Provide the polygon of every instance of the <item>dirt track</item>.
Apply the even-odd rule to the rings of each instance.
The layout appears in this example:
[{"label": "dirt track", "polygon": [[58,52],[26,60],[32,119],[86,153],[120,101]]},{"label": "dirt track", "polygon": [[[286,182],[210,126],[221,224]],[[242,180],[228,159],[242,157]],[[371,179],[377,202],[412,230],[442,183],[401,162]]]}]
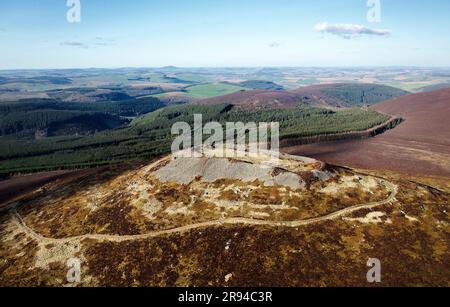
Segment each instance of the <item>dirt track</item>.
[{"label": "dirt track", "polygon": [[450,88],[433,92],[410,95],[382,103],[374,107],[375,110],[394,116],[401,117],[406,121],[394,129],[372,139],[360,140],[350,140],[290,147],[283,149],[285,153],[307,156],[333,164],[359,168],[370,169],[388,170],[415,176],[437,176],[450,177],[450,127],[448,123],[450,116]]},{"label": "dirt track", "polygon": [[309,219],[294,221],[287,221],[283,222],[256,220],[245,218],[232,218],[188,225],[167,230],[150,232],[150,233],[139,235],[109,235],[91,234],[80,236],[65,238],[61,239],[47,238],[37,233],[32,229],[26,225],[22,218],[15,208],[11,210],[10,214],[13,221],[21,230],[40,242],[51,243],[62,243],[75,241],[79,241],[84,239],[103,240],[119,242],[152,238],[177,233],[182,233],[196,229],[235,224],[262,226],[285,227],[295,228],[338,218],[363,209],[370,209],[396,201],[397,187],[393,183],[380,179],[383,184],[389,189],[390,193],[389,197],[382,201],[361,204],[346,208],[324,216]]}]

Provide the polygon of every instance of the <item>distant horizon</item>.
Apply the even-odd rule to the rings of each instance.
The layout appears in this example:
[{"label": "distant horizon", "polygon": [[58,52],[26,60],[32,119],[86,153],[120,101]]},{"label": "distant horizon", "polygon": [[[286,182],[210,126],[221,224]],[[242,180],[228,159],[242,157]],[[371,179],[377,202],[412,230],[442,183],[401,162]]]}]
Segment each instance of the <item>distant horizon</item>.
[{"label": "distant horizon", "polygon": [[450,66],[174,66],[169,65],[165,66],[129,66],[107,67],[77,67],[55,68],[22,68],[0,69],[0,72],[5,71],[19,71],[62,70],[83,70],[96,69],[109,70],[132,69],[205,69],[263,69],[267,68],[280,69],[328,69],[332,68],[339,69],[381,69],[385,68],[402,69],[450,69]]}]

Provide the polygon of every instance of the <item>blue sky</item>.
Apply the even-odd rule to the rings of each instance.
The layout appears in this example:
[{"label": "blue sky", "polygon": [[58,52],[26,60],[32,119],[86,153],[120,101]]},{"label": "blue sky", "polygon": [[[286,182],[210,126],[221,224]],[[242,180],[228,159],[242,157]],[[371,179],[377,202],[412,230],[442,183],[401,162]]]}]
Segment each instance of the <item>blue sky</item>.
[{"label": "blue sky", "polygon": [[[450,66],[450,1],[398,0],[381,0],[381,23],[368,23],[366,0],[159,0],[81,0],[81,23],[69,23],[66,18],[67,11],[66,0],[1,0],[0,5],[0,69],[48,68],[125,67],[156,67],[170,65],[186,67],[328,66]],[[350,29],[363,29],[360,35],[339,35],[343,24],[350,25]],[[314,28],[325,21],[329,27],[320,33]],[[389,31],[390,35],[373,35],[377,30]]]}]

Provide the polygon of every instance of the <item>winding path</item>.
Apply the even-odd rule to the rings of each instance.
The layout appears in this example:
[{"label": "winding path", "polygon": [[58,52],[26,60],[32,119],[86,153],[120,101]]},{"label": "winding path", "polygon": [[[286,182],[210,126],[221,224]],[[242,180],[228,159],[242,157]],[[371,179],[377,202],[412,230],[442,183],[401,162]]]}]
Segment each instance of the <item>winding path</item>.
[{"label": "winding path", "polygon": [[324,216],[302,220],[292,221],[268,221],[256,220],[245,218],[232,218],[221,220],[211,221],[183,226],[167,230],[155,231],[149,233],[137,235],[113,235],[89,234],[59,239],[44,237],[36,232],[26,224],[16,209],[16,207],[11,210],[13,221],[21,230],[38,241],[43,241],[47,243],[61,243],[77,241],[85,239],[90,239],[102,241],[107,241],[120,242],[153,238],[171,234],[182,233],[197,229],[219,226],[230,225],[247,225],[262,226],[285,227],[293,228],[318,223],[324,221],[336,219],[362,209],[369,209],[391,203],[396,200],[397,190],[397,186],[390,182],[382,179],[381,182],[390,192],[390,196],[386,199],[382,201],[366,203],[346,208]]}]

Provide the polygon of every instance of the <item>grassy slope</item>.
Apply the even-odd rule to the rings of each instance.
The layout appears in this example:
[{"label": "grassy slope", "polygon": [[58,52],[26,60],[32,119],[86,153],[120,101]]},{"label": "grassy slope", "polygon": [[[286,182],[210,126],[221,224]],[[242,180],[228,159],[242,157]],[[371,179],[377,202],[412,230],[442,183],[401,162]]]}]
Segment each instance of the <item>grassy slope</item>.
[{"label": "grassy slope", "polygon": [[221,83],[212,83],[209,84],[196,85],[186,88],[187,95],[194,98],[207,98],[225,95],[237,92],[246,89],[239,86],[229,84]]},{"label": "grassy slope", "polygon": [[246,90],[246,88],[236,85],[229,84],[225,83],[208,83],[206,84],[202,84],[189,86],[185,88],[184,92],[169,92],[151,95],[148,97],[161,98],[167,97],[173,94],[176,94],[180,96],[185,96],[200,99],[216,97],[234,93],[241,91]]}]

